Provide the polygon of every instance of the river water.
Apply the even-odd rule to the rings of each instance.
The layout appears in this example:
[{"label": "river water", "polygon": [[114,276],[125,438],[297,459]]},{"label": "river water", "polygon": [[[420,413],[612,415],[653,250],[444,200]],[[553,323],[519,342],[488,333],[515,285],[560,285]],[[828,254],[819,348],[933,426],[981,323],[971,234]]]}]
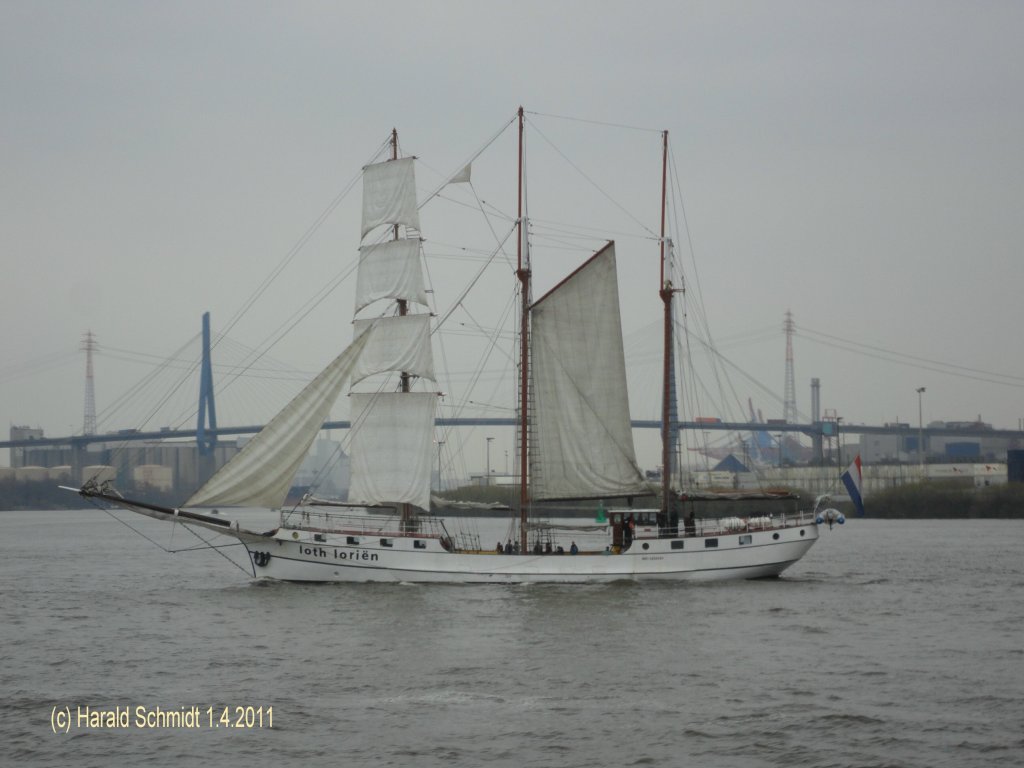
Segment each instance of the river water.
[{"label": "river water", "polygon": [[[0,513],[0,743],[8,765],[51,766],[309,765],[372,766],[1015,766],[1024,763],[1024,521],[854,521],[823,536],[806,557],[778,580],[710,585],[500,586],[305,585],[256,583],[214,551],[168,554],[100,511]],[[145,519],[125,517],[145,534],[171,549],[195,543],[183,530]],[[88,718],[111,710],[127,727],[93,727]],[[174,727],[166,712],[198,712],[192,727]]]}]

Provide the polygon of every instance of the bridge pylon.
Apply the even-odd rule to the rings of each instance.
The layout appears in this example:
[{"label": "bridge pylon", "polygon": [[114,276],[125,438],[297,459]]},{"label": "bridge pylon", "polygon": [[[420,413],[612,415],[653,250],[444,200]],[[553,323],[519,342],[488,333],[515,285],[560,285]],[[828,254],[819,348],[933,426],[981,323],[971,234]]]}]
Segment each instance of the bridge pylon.
[{"label": "bridge pylon", "polygon": [[217,442],[217,429],[210,346],[210,312],[205,312],[202,317],[202,361],[201,365],[196,438],[198,451],[200,456],[208,456],[212,454]]}]

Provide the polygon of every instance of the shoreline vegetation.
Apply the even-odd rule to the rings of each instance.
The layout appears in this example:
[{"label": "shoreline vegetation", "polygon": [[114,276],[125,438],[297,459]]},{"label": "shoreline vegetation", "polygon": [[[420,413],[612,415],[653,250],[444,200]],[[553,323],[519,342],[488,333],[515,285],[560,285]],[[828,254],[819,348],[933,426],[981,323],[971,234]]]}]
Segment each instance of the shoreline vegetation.
[{"label": "shoreline vegetation", "polygon": [[[946,481],[930,481],[923,483],[906,485],[873,493],[865,500],[866,518],[885,519],[981,519],[1024,519],[1024,484],[1013,483],[977,488]],[[0,511],[79,509],[87,505],[78,495],[47,483],[6,481],[0,481]],[[697,518],[737,516],[747,517],[753,514],[780,514],[795,511],[797,502],[789,501],[759,501],[686,502],[685,512],[689,512],[691,503]],[[506,486],[466,486],[441,493],[445,500],[512,506],[517,490]],[[611,500],[603,504],[598,501],[563,503],[548,508],[548,516],[591,516],[600,508],[621,508],[627,506],[626,500]],[[172,508],[182,501],[176,494],[139,488],[125,493]],[[492,512],[441,507],[434,511],[440,515],[492,514],[497,515],[508,514],[507,510],[496,509]],[[798,488],[789,488],[799,496],[800,509],[809,509],[814,497]],[[839,509],[851,520],[857,518],[851,503],[834,501],[831,505]],[[633,505],[638,508],[658,507],[658,497],[635,498]]]},{"label": "shoreline vegetation", "polygon": [[[1024,483],[1012,483],[976,488],[965,488],[954,481],[931,481],[924,483],[906,485],[875,493],[865,500],[866,517],[885,519],[899,518],[906,519],[942,518],[955,519],[1024,519]],[[844,513],[851,517],[852,505],[847,504]]]}]

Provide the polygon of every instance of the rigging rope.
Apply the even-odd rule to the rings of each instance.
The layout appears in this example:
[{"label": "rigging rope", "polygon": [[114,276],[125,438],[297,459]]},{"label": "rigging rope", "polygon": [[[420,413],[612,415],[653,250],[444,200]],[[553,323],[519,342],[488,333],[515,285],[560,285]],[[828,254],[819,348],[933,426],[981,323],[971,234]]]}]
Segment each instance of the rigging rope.
[{"label": "rigging rope", "polygon": [[245,546],[242,542],[238,541],[225,545],[214,545],[202,537],[188,525],[182,522],[178,523],[202,542],[206,546],[200,547],[192,547],[179,550],[169,549],[164,546],[114,514],[109,508],[100,505],[94,498],[87,498],[90,504],[105,513],[116,521],[120,523],[165,552],[170,553],[197,551],[204,549],[210,549],[215,551],[233,565],[241,570],[248,576],[250,572],[219,550],[223,548],[235,546]]},{"label": "rigging rope", "polygon": [[650,132],[659,134],[663,131],[659,129],[616,123],[553,114],[524,110],[525,114],[549,118],[595,125],[645,132]]},{"label": "rigging rope", "polygon": [[421,209],[444,189],[458,173],[473,162],[485,151],[512,125],[516,122],[518,116],[514,116],[499,128],[499,130],[477,150],[469,156],[469,158],[458,166],[456,171],[445,178],[445,180],[417,206],[417,210]]},{"label": "rigging rope", "polygon": [[[1024,377],[1011,374],[998,373],[940,361],[866,344],[801,327],[797,334],[810,341],[843,350],[893,363],[958,377],[1008,386],[1020,387],[1024,386]],[[894,357],[901,357],[907,360],[891,359]],[[1009,381],[999,381],[1004,378]],[[829,342],[842,342],[837,344]]]},{"label": "rigging rope", "polygon": [[532,121],[528,121],[541,138],[573,169],[608,201],[622,212],[644,230],[656,237],[658,236],[627,209],[619,203],[599,185],[585,173],[571,160],[542,132],[534,125]]}]

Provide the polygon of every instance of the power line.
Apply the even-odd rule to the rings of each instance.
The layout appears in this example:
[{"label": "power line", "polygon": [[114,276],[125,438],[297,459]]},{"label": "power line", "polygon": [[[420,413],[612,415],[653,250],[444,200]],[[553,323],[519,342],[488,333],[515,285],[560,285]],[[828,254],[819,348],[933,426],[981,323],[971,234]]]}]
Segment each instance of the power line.
[{"label": "power line", "polygon": [[1007,386],[1024,387],[1024,377],[979,369],[922,357],[907,353],[887,349],[807,329],[802,327],[799,334],[811,342],[891,363],[952,376]]}]

